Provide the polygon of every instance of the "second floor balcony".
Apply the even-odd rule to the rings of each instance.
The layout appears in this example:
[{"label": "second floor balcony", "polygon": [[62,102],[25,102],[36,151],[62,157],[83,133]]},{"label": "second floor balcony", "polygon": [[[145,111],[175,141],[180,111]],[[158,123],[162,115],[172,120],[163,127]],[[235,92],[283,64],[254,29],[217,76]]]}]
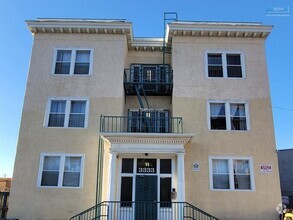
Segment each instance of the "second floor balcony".
[{"label": "second floor balcony", "polygon": [[141,115],[137,115],[139,114],[131,116],[107,116],[101,115],[100,120],[100,131],[107,133],[164,133],[183,134],[183,122],[182,117],[170,117],[154,116],[147,114]]},{"label": "second floor balcony", "polygon": [[124,69],[124,87],[126,95],[137,95],[136,86],[140,92],[142,88],[146,95],[159,96],[168,96],[172,95],[173,81],[173,71],[169,65],[145,65],[147,64],[140,65],[134,64],[136,65],[131,65],[131,69]]}]

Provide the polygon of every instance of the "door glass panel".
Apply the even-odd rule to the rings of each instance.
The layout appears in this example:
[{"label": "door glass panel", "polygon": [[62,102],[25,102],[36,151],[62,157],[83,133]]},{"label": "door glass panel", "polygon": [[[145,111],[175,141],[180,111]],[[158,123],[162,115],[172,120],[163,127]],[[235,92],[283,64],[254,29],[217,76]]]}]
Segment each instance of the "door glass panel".
[{"label": "door glass panel", "polygon": [[137,173],[156,173],[156,159],[137,159]]},{"label": "door glass panel", "polygon": [[168,178],[160,178],[160,207],[171,207],[171,177],[166,177]]},{"label": "door glass panel", "polygon": [[163,174],[171,174],[171,159],[161,159],[160,162],[160,173]]},{"label": "door glass panel", "polygon": [[121,195],[120,199],[121,203],[121,207],[132,207],[132,183],[133,178],[131,177],[122,177],[121,182]]},{"label": "door glass panel", "polygon": [[122,161],[122,173],[133,173],[133,159],[129,158],[123,158]]}]

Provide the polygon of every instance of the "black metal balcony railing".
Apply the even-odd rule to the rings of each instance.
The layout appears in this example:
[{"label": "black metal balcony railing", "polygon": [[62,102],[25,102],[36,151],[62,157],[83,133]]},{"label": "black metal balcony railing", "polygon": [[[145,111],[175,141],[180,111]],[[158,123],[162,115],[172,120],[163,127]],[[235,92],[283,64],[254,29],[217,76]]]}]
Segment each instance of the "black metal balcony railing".
[{"label": "black metal balcony railing", "polygon": [[145,69],[125,69],[124,72],[124,87],[126,95],[136,95],[135,86],[139,88],[143,88],[147,96],[148,95],[154,95],[167,96],[172,95],[173,81],[173,72],[171,68],[162,68],[158,69],[151,69],[153,70]]},{"label": "black metal balcony railing", "polygon": [[185,202],[149,202],[145,201],[133,202],[123,202],[116,201],[112,202],[103,202],[77,215],[72,217],[70,220],[130,220],[218,220],[217,218],[190,204]]},{"label": "black metal balcony railing", "polygon": [[100,120],[101,132],[118,133],[130,132],[131,133],[183,133],[183,122],[182,117],[154,117],[140,116],[136,117],[130,116],[132,117],[126,116],[105,116],[101,115]]}]

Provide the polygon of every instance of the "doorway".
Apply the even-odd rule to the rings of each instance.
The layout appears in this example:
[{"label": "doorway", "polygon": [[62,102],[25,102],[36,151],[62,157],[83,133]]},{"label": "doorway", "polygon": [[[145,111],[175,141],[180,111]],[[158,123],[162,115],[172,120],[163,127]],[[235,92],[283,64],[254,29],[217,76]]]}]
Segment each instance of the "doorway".
[{"label": "doorway", "polygon": [[135,219],[141,219],[156,220],[157,218],[157,185],[158,187],[157,181],[158,179],[156,175],[138,175],[136,176],[136,180],[135,207]]}]

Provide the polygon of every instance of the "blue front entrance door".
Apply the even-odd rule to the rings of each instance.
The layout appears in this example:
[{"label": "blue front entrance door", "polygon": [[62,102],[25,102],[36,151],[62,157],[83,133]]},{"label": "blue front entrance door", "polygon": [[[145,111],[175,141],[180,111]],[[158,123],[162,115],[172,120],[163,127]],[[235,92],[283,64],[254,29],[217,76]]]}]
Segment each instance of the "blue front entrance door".
[{"label": "blue front entrance door", "polygon": [[136,178],[136,183],[135,204],[135,220],[157,220],[157,176],[155,175],[137,175]]}]

